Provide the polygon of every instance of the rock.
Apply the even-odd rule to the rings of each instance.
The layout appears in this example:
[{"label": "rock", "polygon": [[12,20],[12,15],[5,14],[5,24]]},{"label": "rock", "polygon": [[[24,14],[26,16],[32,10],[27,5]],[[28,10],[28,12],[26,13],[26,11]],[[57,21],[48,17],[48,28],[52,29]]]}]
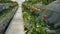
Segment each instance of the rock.
[{"label": "rock", "polygon": [[[49,22],[45,24],[49,25],[52,29],[53,30],[54,29],[56,33],[54,34],[60,34],[60,30],[58,30],[60,27],[60,0],[57,0],[53,2],[48,5],[47,6],[45,11],[41,13],[43,14],[41,15],[43,19],[43,17],[46,13],[47,17],[45,20],[47,22]],[[54,33],[53,31],[52,33]],[[58,32],[57,33],[57,31],[58,31]]]},{"label": "rock", "polygon": [[[60,25],[59,25],[56,23],[60,23],[59,19],[60,21],[60,5],[59,0],[57,0],[47,6],[48,7],[46,11],[48,14],[47,14],[47,18],[48,17],[46,20],[50,21],[48,22],[52,24],[53,22],[54,25],[57,24],[59,27]],[[50,11],[51,13],[49,18],[48,13],[49,14],[48,12]],[[48,10],[48,11],[47,11],[47,10]]]}]

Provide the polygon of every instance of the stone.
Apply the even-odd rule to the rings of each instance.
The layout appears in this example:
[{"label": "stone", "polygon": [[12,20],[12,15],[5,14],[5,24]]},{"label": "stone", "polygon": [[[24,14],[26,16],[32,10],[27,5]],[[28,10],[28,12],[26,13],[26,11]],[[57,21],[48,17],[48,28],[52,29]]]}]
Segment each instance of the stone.
[{"label": "stone", "polygon": [[[49,22],[54,24],[54,25],[60,22],[59,19],[60,21],[60,5],[59,0],[57,0],[53,2],[46,7],[48,7],[46,11],[48,14],[46,15],[50,14],[48,12],[50,11],[51,12],[50,16],[51,17],[47,16],[49,18],[45,19],[49,21]],[[57,28],[59,26],[58,24]]]},{"label": "stone", "polygon": [[[41,15],[43,20],[43,17],[46,13],[47,17],[45,20],[47,23],[45,23],[49,26],[51,27],[49,28],[53,28],[49,30],[55,30],[56,33],[55,34],[57,33],[58,34],[59,34],[60,34],[60,33],[59,33],[60,31],[59,28],[60,28],[60,0],[57,0],[53,2],[46,6],[46,10],[40,14],[43,14]],[[58,31],[59,31],[59,32],[56,32]],[[53,33],[53,32],[52,31],[52,33]]]}]

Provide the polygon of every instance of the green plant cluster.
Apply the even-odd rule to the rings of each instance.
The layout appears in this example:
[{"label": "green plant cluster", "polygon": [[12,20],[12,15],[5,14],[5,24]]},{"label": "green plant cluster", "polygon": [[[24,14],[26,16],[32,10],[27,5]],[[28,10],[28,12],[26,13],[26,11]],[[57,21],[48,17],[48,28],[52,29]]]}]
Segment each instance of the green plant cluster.
[{"label": "green plant cluster", "polygon": [[[40,3],[42,1],[43,4],[47,5],[48,4],[55,0],[49,0],[49,1],[51,1],[51,2],[48,2],[48,0],[45,0],[45,1],[43,0],[43,1],[42,0],[38,0],[38,1],[37,0],[27,0],[22,4],[22,14],[23,14],[23,19],[25,23],[24,23],[24,30],[25,30],[25,34],[51,34],[47,31],[48,29],[46,29],[46,26],[47,26],[46,23],[43,19],[39,19],[40,13],[36,11],[33,12],[31,12],[30,8],[31,9],[31,6],[33,6],[35,3]],[[27,4],[25,4],[26,2]],[[25,4],[25,5],[24,4]]]},{"label": "green plant cluster", "polygon": [[44,29],[46,25],[44,20],[40,20],[38,19],[39,15],[36,13],[31,13],[31,11],[25,7],[23,9],[23,17],[25,24],[24,22],[24,27],[26,28],[24,28],[26,32],[26,34],[49,34],[49,32],[48,32]]},{"label": "green plant cluster", "polygon": [[10,8],[3,10],[0,12],[0,19],[2,17],[6,17],[6,14],[11,12],[13,8],[14,7],[10,7]]},{"label": "green plant cluster", "polygon": [[6,0],[1,0],[0,3],[18,3],[16,1]]},{"label": "green plant cluster", "polygon": [[[10,6],[9,8],[7,9],[2,10],[0,13],[0,19],[2,17],[6,17],[6,14],[11,12],[12,9],[17,6],[18,7],[17,3],[16,5],[13,4],[16,4],[14,3],[7,3],[10,4]],[[11,6],[11,5],[15,5],[14,6]]]},{"label": "green plant cluster", "polygon": [[40,2],[42,2],[42,3],[47,5],[48,4],[56,0],[25,0],[25,2],[32,3],[32,4]]}]

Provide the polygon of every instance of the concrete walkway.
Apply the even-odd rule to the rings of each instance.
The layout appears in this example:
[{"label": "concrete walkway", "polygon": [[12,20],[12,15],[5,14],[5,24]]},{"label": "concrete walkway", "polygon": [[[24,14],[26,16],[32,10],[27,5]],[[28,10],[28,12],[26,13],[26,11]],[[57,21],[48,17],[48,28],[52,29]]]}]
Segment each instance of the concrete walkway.
[{"label": "concrete walkway", "polygon": [[[21,9],[22,0],[21,1],[20,0],[16,0],[19,3],[19,5],[20,6],[19,9],[17,11],[13,19],[11,22],[5,34],[26,34],[24,33],[23,20],[22,20],[22,10]],[[20,2],[19,2],[20,1]]]}]

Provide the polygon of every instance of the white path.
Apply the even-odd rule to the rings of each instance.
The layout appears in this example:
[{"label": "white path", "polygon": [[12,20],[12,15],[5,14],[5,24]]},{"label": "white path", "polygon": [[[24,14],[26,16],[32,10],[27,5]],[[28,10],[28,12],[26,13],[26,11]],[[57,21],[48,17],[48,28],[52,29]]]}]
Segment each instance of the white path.
[{"label": "white path", "polygon": [[22,5],[23,0],[15,0],[18,2],[19,6],[20,6],[15,15],[8,28],[5,34],[25,34],[24,31],[23,23],[22,16],[21,3]]}]

